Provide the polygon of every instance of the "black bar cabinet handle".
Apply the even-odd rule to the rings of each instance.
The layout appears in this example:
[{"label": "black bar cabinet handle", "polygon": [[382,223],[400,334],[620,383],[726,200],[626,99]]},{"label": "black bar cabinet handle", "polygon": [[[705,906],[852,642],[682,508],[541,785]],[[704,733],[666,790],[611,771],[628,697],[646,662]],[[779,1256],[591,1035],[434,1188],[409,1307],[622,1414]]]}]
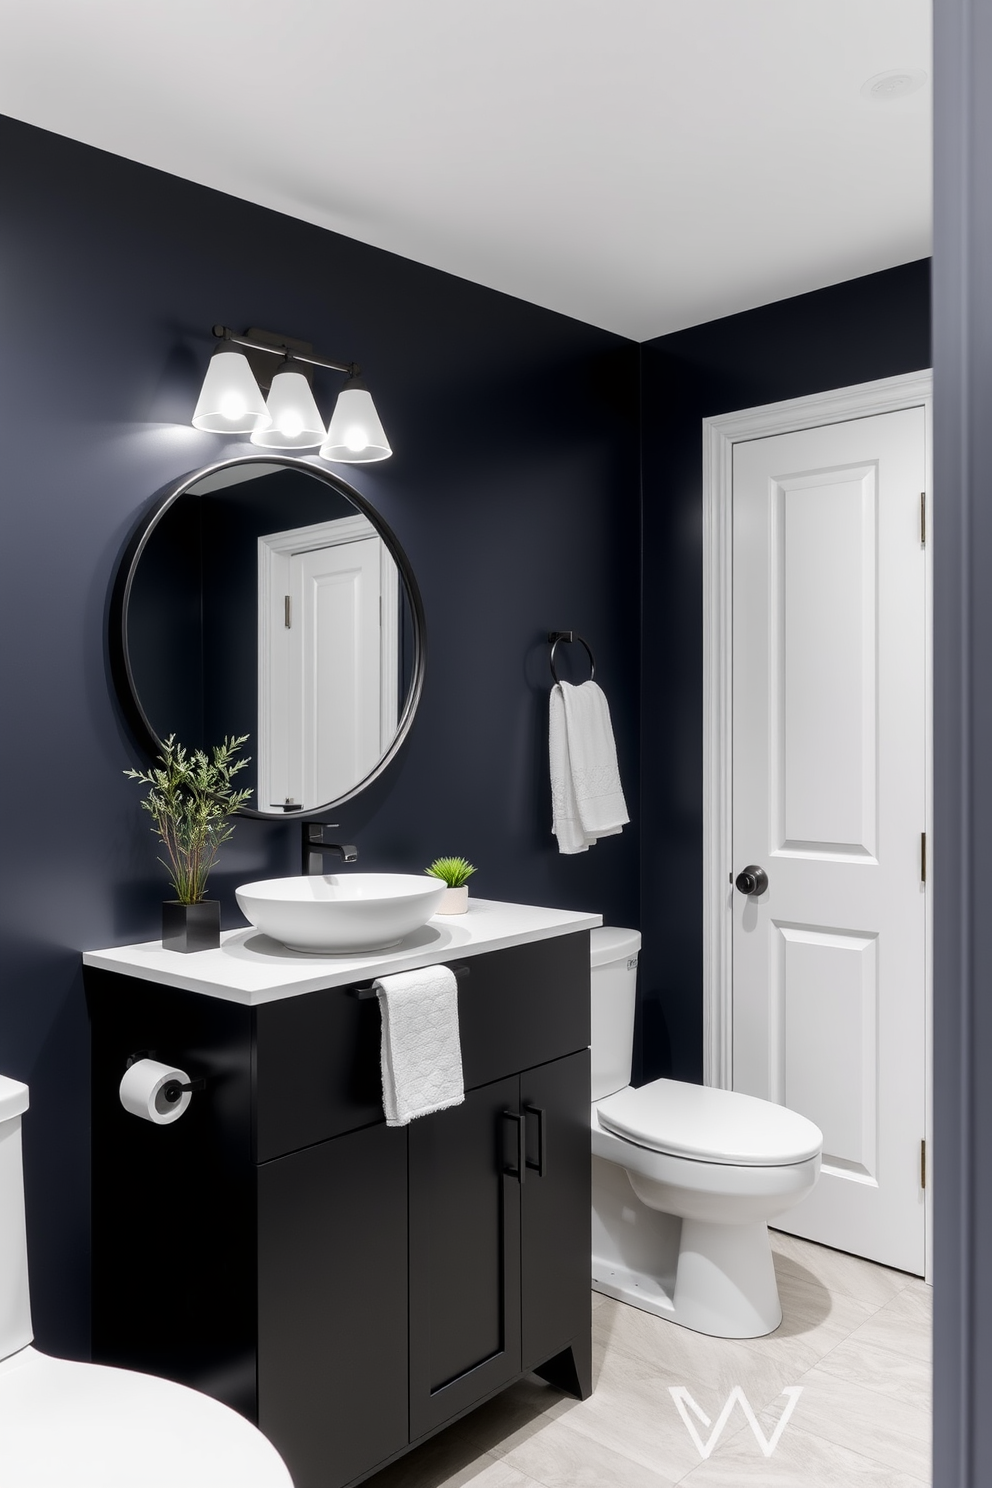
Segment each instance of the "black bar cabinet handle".
[{"label": "black bar cabinet handle", "polygon": [[[369,1000],[377,997],[374,981],[355,985],[350,989],[351,993],[360,1000]],[[462,981],[470,975],[470,967],[465,964],[457,964],[449,967],[458,982]]]},{"label": "black bar cabinet handle", "polygon": [[517,1133],[517,1168],[504,1167],[504,1171],[508,1176],[516,1177],[521,1185],[524,1181],[526,1168],[525,1139],[525,1118],[523,1114],[506,1110],[502,1113],[505,1120],[516,1123]]},{"label": "black bar cabinet handle", "polygon": [[524,1106],[525,1116],[530,1115],[536,1116],[538,1123],[538,1162],[527,1160],[526,1166],[537,1171],[539,1177],[543,1179],[546,1175],[546,1114],[544,1108],[539,1108],[528,1104]]}]

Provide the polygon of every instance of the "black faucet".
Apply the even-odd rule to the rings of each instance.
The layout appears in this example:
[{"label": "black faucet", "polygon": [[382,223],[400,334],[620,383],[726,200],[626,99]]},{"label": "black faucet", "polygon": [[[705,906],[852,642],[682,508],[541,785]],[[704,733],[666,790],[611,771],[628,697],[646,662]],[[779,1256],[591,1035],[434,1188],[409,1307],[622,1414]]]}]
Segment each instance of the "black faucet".
[{"label": "black faucet", "polygon": [[323,856],[328,853],[339,855],[345,863],[352,863],[358,860],[358,850],[354,845],[333,843],[324,839],[325,828],[334,830],[338,824],[305,822],[301,824],[303,828],[302,853],[302,870],[304,875],[321,875],[324,871]]}]

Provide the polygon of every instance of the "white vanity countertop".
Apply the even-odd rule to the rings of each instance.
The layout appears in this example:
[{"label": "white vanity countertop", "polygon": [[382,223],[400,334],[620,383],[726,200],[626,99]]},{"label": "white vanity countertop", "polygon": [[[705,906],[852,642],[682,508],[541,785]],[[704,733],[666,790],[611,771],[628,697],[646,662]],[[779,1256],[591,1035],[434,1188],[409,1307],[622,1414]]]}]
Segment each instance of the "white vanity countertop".
[{"label": "white vanity countertop", "polygon": [[189,953],[164,950],[160,941],[83,952],[85,965],[247,1005],[256,1005],[324,988],[336,986],[591,929],[602,925],[602,915],[470,898],[466,915],[436,916],[394,949],[349,956],[310,955],[289,950],[252,927],[222,933],[220,949]]}]

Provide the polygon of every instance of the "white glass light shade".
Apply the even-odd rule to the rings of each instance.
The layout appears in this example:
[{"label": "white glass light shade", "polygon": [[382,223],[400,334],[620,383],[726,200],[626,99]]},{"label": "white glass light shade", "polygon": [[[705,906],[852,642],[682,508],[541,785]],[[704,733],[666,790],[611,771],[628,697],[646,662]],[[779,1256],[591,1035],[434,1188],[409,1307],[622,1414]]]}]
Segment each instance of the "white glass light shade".
[{"label": "white glass light shade", "polygon": [[268,448],[297,449],[319,446],[325,438],[325,429],[306,376],[290,364],[285,364],[274,374],[266,407],[272,423],[267,427],[259,427],[252,435],[251,443]]},{"label": "white glass light shade", "polygon": [[370,394],[356,378],[351,378],[339,394],[325,440],[319,452],[321,458],[341,463],[363,463],[381,460],[390,456],[392,452]]},{"label": "white glass light shade", "polygon": [[211,432],[226,433],[250,432],[271,423],[264,400],[246,357],[234,348],[222,343],[212,354],[192,420],[193,427]]}]

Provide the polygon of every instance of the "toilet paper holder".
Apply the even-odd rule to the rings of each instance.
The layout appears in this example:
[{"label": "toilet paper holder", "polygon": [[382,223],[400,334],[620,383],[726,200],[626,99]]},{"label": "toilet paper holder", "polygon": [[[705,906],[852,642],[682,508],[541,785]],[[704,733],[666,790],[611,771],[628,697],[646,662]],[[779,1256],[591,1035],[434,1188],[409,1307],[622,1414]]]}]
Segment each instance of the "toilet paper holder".
[{"label": "toilet paper holder", "polygon": [[[206,1088],[206,1078],[198,1077],[183,1083],[172,1079],[162,1090],[163,1097],[170,1104],[174,1104],[180,1100],[183,1093],[201,1091]],[[143,1059],[157,1059],[158,1055],[156,1050],[141,1050],[133,1053],[127,1057],[125,1068],[130,1069],[132,1065]]]}]

